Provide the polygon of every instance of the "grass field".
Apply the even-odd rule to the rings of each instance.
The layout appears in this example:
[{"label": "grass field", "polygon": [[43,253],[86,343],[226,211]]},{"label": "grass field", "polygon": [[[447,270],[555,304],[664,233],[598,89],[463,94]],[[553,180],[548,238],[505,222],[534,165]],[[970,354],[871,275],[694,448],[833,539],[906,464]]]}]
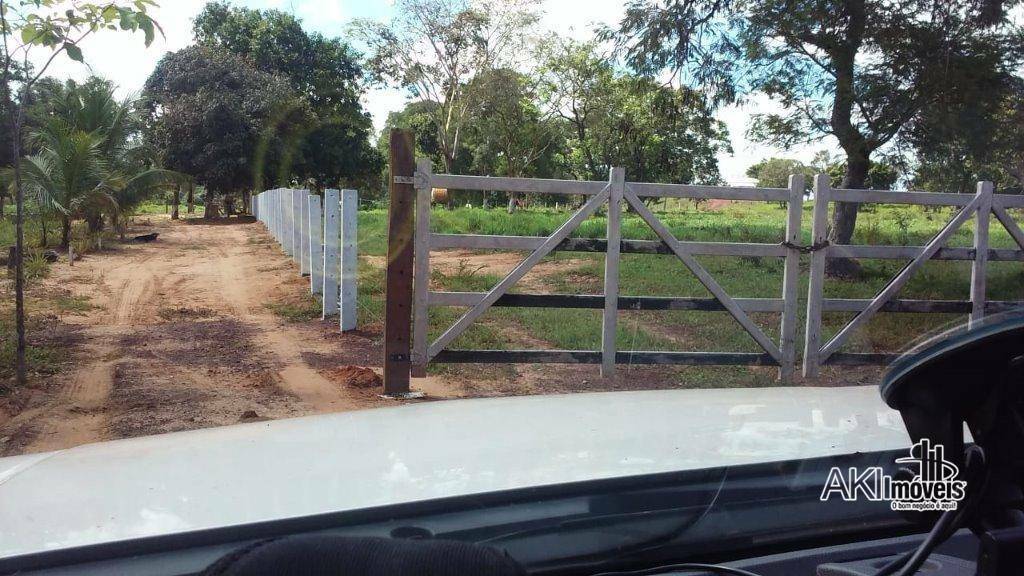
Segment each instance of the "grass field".
[{"label": "grass field", "polygon": [[[541,339],[550,349],[599,349],[601,318],[599,310],[492,308],[476,324],[453,343],[452,348],[531,348]],[[726,312],[622,312],[617,337],[620,350],[760,351],[756,344]],[[681,202],[664,211],[657,205],[654,210],[680,240],[778,243],[783,238],[785,207],[771,203],[735,202],[715,209],[697,208]],[[502,209],[459,208],[454,210],[434,209],[430,226],[434,232],[546,236],[567,219],[570,212],[541,208],[508,214]],[[926,243],[949,219],[955,210],[869,205],[862,208],[854,243],[878,245],[920,245]],[[628,254],[620,261],[620,288],[622,295],[678,296],[710,296],[691,273],[673,256]],[[733,297],[779,297],[784,264],[781,258],[705,257],[698,258]],[[843,351],[897,351],[918,335],[963,318],[953,314],[881,314],[874,318],[850,340]],[[899,297],[925,299],[968,299],[971,262],[932,261],[926,264],[901,292]],[[556,253],[547,259],[572,260],[543,279],[552,293],[602,293],[604,255],[589,253]],[[904,266],[904,260],[862,260],[863,274],[857,279],[827,279],[825,295],[834,298],[870,298]],[[685,369],[689,385],[766,385],[772,381],[771,370],[728,367]],[[989,300],[1024,300],[1024,268],[1018,263],[989,263]],[[468,265],[452,272],[432,272],[432,283],[452,291],[486,291],[501,278]],[[386,211],[372,210],[360,213],[360,254],[382,256],[386,249]],[[382,272],[366,265],[360,269],[361,308],[368,318],[380,319]],[[435,337],[463,312],[463,308],[431,308],[431,333]],[[623,219],[623,238],[656,239],[652,231],[636,215],[630,214]],[[599,214],[583,223],[573,236],[604,237],[605,219]],[[773,340],[779,337],[779,315],[761,312],[752,317]],[[994,218],[990,230],[992,248],[1010,248],[1015,244]],[[831,313],[824,318],[826,336],[832,336],[853,314]],[[950,246],[971,246],[973,219],[954,235]],[[810,202],[804,206],[803,242],[810,242]],[[805,306],[807,274],[802,274],[801,309]],[[805,273],[808,257],[801,265]]]}]

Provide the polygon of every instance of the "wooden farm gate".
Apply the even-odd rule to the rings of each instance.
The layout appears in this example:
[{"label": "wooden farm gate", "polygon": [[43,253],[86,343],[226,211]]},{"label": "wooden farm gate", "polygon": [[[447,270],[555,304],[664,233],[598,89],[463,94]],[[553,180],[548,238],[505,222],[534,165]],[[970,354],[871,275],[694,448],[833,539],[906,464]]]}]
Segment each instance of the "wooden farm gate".
[{"label": "wooden farm gate", "polygon": [[[407,369],[414,376],[424,376],[428,362],[461,363],[600,363],[602,375],[611,375],[616,364],[759,365],[778,366],[782,380],[790,380],[796,365],[801,213],[804,189],[803,176],[792,176],[789,188],[748,188],[626,182],[624,168],[611,168],[608,182],[468,176],[432,173],[430,160],[420,159],[412,172],[408,142],[392,137],[391,210],[389,237],[388,305],[398,311],[386,320],[385,349],[385,393],[394,394],[408,393]],[[433,188],[583,196],[586,202],[548,237],[437,234],[430,231],[431,192]],[[454,350],[448,346],[492,306],[603,309],[601,349],[597,350]],[[618,310],[678,310],[727,311],[759,345],[763,352],[690,352],[618,351],[615,340]],[[789,205],[784,240],[781,244],[688,241],[677,238],[641,200],[647,198],[718,199],[780,202]],[[531,252],[487,293],[431,291],[429,287],[431,250],[454,248],[481,250],[527,251]],[[555,251],[605,252],[604,294],[511,294],[508,290],[542,259]],[[621,253],[674,254],[711,294],[711,298],[622,295],[619,289],[619,259]],[[785,258],[784,277],[779,298],[733,298],[695,258],[700,255]],[[469,308],[433,342],[428,341],[428,309],[432,306],[456,306]],[[659,241],[621,239],[622,211],[627,205],[653,230]],[[404,332],[401,328],[410,313],[399,306],[408,279],[401,272],[401,263],[412,259],[412,324],[411,356],[402,352]],[[606,239],[570,238],[572,232],[602,207],[607,207]],[[780,338],[776,343],[750,318],[750,312],[768,312],[780,314]],[[400,196],[415,193],[415,226],[411,226],[411,206],[403,205]],[[406,253],[408,229],[413,229],[413,257]],[[400,326],[396,331],[387,328],[392,322]]]},{"label": "wooden farm gate", "polygon": [[[992,182],[979,182],[975,195],[962,194],[858,189],[830,189],[828,175],[816,175],[814,182],[814,202],[812,226],[812,243],[822,248],[813,252],[810,267],[803,373],[807,377],[816,377],[823,365],[887,364],[897,356],[890,353],[843,353],[838,351],[854,332],[880,311],[903,313],[968,313],[971,323],[980,320],[985,314],[1021,308],[1024,302],[1008,301],[987,301],[986,296],[986,275],[989,261],[1024,261],[1024,233],[1006,209],[1024,207],[1024,196],[993,194]],[[961,207],[950,221],[924,246],[827,245],[828,210],[830,202],[870,203]],[[824,299],[825,267],[828,258],[909,259],[908,263],[871,299]],[[932,260],[972,260],[970,300],[909,300],[895,298],[900,290],[925,262]],[[856,312],[855,317],[822,345],[822,315],[826,312]],[[1017,244],[1017,249],[989,249],[989,225],[993,214]],[[972,247],[945,247],[955,232],[972,217],[976,219]]]}]

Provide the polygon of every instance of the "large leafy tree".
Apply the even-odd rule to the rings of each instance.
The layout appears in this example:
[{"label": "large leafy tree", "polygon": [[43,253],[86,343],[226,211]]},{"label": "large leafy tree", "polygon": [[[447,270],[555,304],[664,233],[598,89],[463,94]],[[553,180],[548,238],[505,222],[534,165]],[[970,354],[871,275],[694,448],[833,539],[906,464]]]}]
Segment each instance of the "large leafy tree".
[{"label": "large leafy tree", "polygon": [[729,149],[725,125],[713,119],[704,101],[691,90],[667,86],[646,78],[617,72],[610,61],[597,52],[594,44],[558,43],[550,48],[542,70],[545,96],[569,126],[566,157],[569,168],[578,178],[595,179],[606,178],[609,166],[624,166],[630,178],[634,180],[683,183],[716,183],[720,181],[716,154]]},{"label": "large leafy tree", "polygon": [[[760,116],[751,128],[754,136],[780,145],[832,136],[846,154],[843,188],[864,188],[873,155],[946,92],[973,79],[979,69],[994,72],[1015,68],[1021,57],[1020,29],[1008,21],[1007,12],[1017,0],[969,0],[961,2],[934,2],[927,0],[634,0],[617,30],[605,34],[617,38],[631,65],[647,73],[673,72],[681,81],[699,84],[712,102],[722,102],[751,91],[763,92],[781,103],[785,112]],[[855,227],[858,205],[838,202],[832,219],[831,241],[848,244]],[[855,270],[851,261],[833,260],[832,272],[847,273]]]},{"label": "large leafy tree", "polygon": [[145,84],[146,138],[163,166],[193,176],[211,195],[224,194],[226,204],[230,205],[238,194],[245,195],[264,186],[265,182],[290,182],[295,143],[311,116],[308,105],[291,87],[285,78],[255,69],[247,59],[229,52],[199,45],[165,55]]},{"label": "large leafy tree", "polygon": [[278,10],[258,10],[231,6],[224,2],[210,2],[195,19],[194,36],[200,44],[244,56],[259,70],[286,78],[294,90],[307,101],[314,118],[293,145],[298,149],[292,154],[294,172],[299,178],[310,180],[317,186],[336,186],[342,183],[359,185],[379,172],[382,160],[369,143],[372,127],[370,116],[363,111],[360,103],[362,70],[356,52],[342,40],[304,31],[301,22],[293,16]]},{"label": "large leafy tree", "polygon": [[438,103],[431,111],[437,128],[438,142],[445,170],[453,171],[466,129],[481,106],[480,91],[469,90],[471,81],[490,69],[514,68],[525,55],[529,29],[538,21],[537,0],[399,0],[395,7],[395,17],[388,23],[358,19],[353,25],[353,31],[369,48],[368,67],[376,79],[408,89],[415,99]]}]

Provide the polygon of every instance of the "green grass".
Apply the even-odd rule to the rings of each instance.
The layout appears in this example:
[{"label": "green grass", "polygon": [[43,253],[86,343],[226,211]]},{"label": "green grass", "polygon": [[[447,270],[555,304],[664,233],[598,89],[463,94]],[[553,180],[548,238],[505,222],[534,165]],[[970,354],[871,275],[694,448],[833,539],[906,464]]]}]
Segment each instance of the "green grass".
[{"label": "green grass", "polygon": [[[548,348],[594,350],[600,347],[601,313],[597,310],[494,308],[486,313],[452,344],[452,348],[500,349],[534,347],[538,340]],[[761,351],[728,313],[687,311],[623,312],[618,323],[617,346],[622,350]],[[786,208],[774,203],[736,202],[719,209],[696,208],[686,201],[652,204],[652,209],[679,239],[697,241],[778,243],[783,237]],[[571,212],[546,208],[521,210],[509,216],[504,209],[460,208],[452,210],[437,208],[431,212],[431,230],[436,233],[547,236],[568,218]],[[924,245],[949,221],[955,210],[902,206],[863,205],[853,243],[879,245]],[[626,254],[620,260],[620,291],[625,295],[710,297],[709,293],[674,256]],[[784,263],[780,258],[701,257],[697,259],[733,297],[780,297]],[[878,314],[848,342],[843,351],[897,351],[919,335],[964,317],[957,314]],[[926,264],[901,291],[900,298],[929,299],[968,299],[971,262],[932,261]],[[590,253],[557,253],[547,258],[574,262],[544,279],[554,293],[600,294],[603,288],[603,255]],[[824,294],[831,298],[872,298],[906,263],[893,260],[861,260],[863,274],[857,280],[827,279]],[[678,369],[686,386],[769,385],[775,381],[771,370],[754,370],[744,367],[690,367]],[[448,271],[431,270],[431,284],[444,290],[481,292],[489,289],[501,279],[469,262]],[[1024,267],[1014,262],[992,262],[988,272],[989,300],[1024,300]],[[387,211],[376,208],[359,213],[359,254],[379,256],[386,254]],[[367,264],[360,265],[360,317],[380,322],[383,300],[383,271]],[[431,334],[434,338],[465,311],[458,308],[431,308]],[[623,238],[655,240],[655,234],[631,212],[623,217]],[[601,213],[585,221],[572,235],[579,237],[604,237],[606,222]],[[752,314],[753,319],[773,341],[779,337],[778,314]],[[1012,248],[1016,244],[994,218],[990,230],[990,244],[995,248]],[[828,313],[823,320],[825,336],[830,337],[852,318],[852,314]],[[799,332],[803,330],[809,256],[802,261]],[[971,246],[973,219],[953,235],[950,246]],[[812,202],[804,204],[802,242],[809,243]]]}]

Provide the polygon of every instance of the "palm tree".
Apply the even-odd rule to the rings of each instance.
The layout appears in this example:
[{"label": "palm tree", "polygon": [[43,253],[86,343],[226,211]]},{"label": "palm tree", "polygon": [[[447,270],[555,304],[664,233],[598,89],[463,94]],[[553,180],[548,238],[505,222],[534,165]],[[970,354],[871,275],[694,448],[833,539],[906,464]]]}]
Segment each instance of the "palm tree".
[{"label": "palm tree", "polygon": [[159,189],[189,181],[186,175],[149,166],[140,159],[131,137],[136,122],[133,117],[134,106],[131,99],[119,103],[114,97],[113,87],[105,81],[93,79],[81,85],[69,82],[65,89],[55,96],[52,104],[54,115],[29,137],[29,146],[35,152],[22,161],[26,193],[33,195],[42,208],[54,211],[62,221],[62,245],[67,246],[70,241],[72,220],[85,219],[92,233],[102,230],[105,216],[118,225],[119,215],[139,203]]}]

